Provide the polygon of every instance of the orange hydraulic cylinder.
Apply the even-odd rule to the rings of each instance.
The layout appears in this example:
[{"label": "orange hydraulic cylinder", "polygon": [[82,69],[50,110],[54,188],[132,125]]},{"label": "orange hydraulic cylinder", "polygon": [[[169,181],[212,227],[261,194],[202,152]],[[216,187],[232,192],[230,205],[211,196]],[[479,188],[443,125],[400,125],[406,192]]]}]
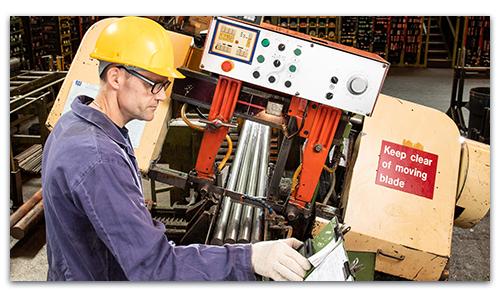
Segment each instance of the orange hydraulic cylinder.
[{"label": "orange hydraulic cylinder", "polygon": [[[304,127],[311,127],[306,136],[308,141],[304,144],[303,155],[302,170],[299,177],[298,186],[291,198],[291,203],[303,208],[306,203],[310,203],[312,199],[318,183],[324,164],[329,152],[343,111],[332,107],[311,102],[308,104],[314,104],[315,116],[310,118],[309,111],[306,117]],[[303,131],[299,134],[303,136]]]},{"label": "orange hydraulic cylinder", "polygon": [[[216,87],[209,114],[209,120],[216,125],[229,122],[233,114],[241,88],[242,81],[222,76],[220,76]],[[199,177],[210,179],[214,179],[214,161],[218,150],[228,132],[228,127],[224,126],[221,126],[217,129],[205,129],[195,169],[197,172]]]}]

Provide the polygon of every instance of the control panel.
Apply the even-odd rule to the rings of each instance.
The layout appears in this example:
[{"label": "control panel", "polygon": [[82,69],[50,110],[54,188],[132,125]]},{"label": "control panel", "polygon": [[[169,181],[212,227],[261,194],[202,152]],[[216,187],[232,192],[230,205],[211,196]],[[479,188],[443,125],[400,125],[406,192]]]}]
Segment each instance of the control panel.
[{"label": "control panel", "polygon": [[264,24],[259,26],[223,17],[214,17],[211,23],[199,68],[212,72],[283,93],[295,96],[370,117],[389,68],[389,63],[376,55],[334,43],[312,38],[307,35]]}]

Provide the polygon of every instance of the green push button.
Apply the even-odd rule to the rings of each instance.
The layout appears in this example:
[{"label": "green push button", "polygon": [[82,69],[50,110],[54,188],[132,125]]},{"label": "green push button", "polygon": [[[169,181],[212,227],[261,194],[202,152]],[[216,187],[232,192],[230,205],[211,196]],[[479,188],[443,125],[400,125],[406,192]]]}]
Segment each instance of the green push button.
[{"label": "green push button", "polygon": [[295,72],[297,69],[298,68],[294,65],[290,65],[289,68],[290,72]]},{"label": "green push button", "polygon": [[297,56],[300,56],[302,52],[301,51],[301,50],[297,48],[297,49],[294,50],[294,54]]},{"label": "green push button", "polygon": [[264,56],[260,55],[257,57],[257,61],[260,63],[263,63],[265,59]]},{"label": "green push button", "polygon": [[265,47],[268,47],[270,43],[271,42],[267,39],[263,39],[262,41],[262,45]]}]

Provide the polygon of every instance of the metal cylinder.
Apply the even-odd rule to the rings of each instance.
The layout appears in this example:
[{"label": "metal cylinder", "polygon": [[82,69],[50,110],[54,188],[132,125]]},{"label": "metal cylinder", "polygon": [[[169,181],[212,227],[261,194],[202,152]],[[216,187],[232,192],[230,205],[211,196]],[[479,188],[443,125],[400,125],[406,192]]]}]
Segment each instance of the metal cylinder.
[{"label": "metal cylinder", "polygon": [[[265,197],[266,193],[268,178],[269,159],[271,138],[271,127],[262,124],[261,129],[261,141],[259,159],[258,176],[259,176],[256,190],[255,195],[258,197]],[[253,227],[250,239],[250,242],[253,243],[258,242],[263,240],[264,232],[264,211],[260,208],[255,208],[253,222]]]},{"label": "metal cylinder", "polygon": [[10,229],[29,212],[41,199],[42,201],[42,188],[40,188],[35,194],[10,216]]},{"label": "metal cylinder", "polygon": [[[469,111],[469,117],[467,138],[478,141],[480,136],[486,136],[485,138],[490,138],[489,134],[485,135],[485,119],[487,109],[490,108],[490,87],[478,87],[470,89],[470,94],[468,106]],[[486,123],[488,127],[490,123]]]},{"label": "metal cylinder", "polygon": [[[255,196],[259,171],[258,172],[259,164],[259,160],[260,154],[262,150],[261,145],[261,134],[262,134],[260,125],[256,125],[255,130],[256,137],[255,142],[253,146],[254,150],[251,157],[252,158],[250,167],[246,190],[246,194],[251,196]],[[243,206],[243,211],[242,218],[240,224],[240,228],[238,234],[238,243],[249,243],[251,235],[254,207],[248,205]]]},{"label": "metal cylinder", "polygon": [[21,62],[19,58],[10,58],[10,72],[12,73],[16,71],[21,69]]},{"label": "metal cylinder", "polygon": [[44,212],[43,207],[43,198],[18,222],[10,229],[10,235],[17,239],[22,239],[40,220],[43,216]]},{"label": "metal cylinder", "polygon": [[[241,163],[247,147],[248,147],[248,142],[251,129],[254,123],[248,120],[243,123],[240,135],[239,134],[238,143],[233,162],[231,166],[231,171],[228,177],[228,181],[226,187],[229,190],[235,190],[237,179],[238,181],[238,174]],[[224,197],[222,203],[221,208],[220,215],[215,226],[215,229],[212,237],[211,244],[216,245],[223,245],[227,226],[231,209],[231,202],[229,197]]]},{"label": "metal cylinder", "polygon": [[[248,147],[245,152],[244,158],[239,170],[238,178],[236,188],[236,192],[245,194],[250,168],[253,153],[255,152],[255,146],[252,144],[255,143],[258,129],[258,124],[252,122],[252,125],[248,142]],[[231,215],[228,224],[224,241],[224,243],[236,243],[240,224],[241,216],[243,205],[239,203],[233,203],[231,210]]]}]

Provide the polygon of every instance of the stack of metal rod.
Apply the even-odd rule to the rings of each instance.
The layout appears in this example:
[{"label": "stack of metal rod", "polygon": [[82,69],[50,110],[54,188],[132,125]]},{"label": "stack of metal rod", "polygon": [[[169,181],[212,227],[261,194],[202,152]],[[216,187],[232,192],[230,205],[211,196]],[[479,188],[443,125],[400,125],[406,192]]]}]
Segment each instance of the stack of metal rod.
[{"label": "stack of metal rod", "polygon": [[35,194],[18,209],[10,216],[10,235],[17,239],[21,239],[42,219],[44,215],[42,193],[41,187]]},{"label": "stack of metal rod", "polygon": [[[227,182],[226,189],[254,197],[265,197],[267,185],[267,181],[269,162],[269,156],[271,137],[271,127],[246,120],[243,124],[239,138],[234,160],[231,167]],[[229,197],[224,196],[211,241],[212,245],[222,245],[226,243],[253,243],[263,240],[264,232],[264,212],[262,208],[246,205],[231,201]]]},{"label": "stack of metal rod", "polygon": [[41,144],[34,144],[29,148],[14,157],[14,161],[18,164],[19,168],[24,171],[31,174],[36,174],[40,173],[41,169],[42,158],[43,152]]}]

